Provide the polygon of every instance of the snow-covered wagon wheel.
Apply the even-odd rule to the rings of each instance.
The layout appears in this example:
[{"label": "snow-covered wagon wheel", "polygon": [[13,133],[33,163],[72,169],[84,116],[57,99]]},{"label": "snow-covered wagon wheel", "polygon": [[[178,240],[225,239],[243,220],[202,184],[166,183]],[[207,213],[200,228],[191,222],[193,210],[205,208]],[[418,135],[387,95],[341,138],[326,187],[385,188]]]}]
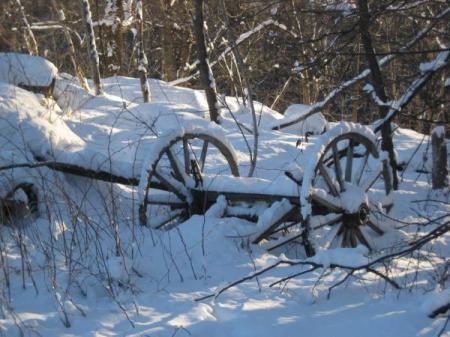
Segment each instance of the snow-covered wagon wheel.
[{"label": "snow-covered wagon wheel", "polygon": [[304,239],[307,254],[312,255],[319,249],[325,249],[335,247],[354,247],[360,244],[365,245],[370,250],[374,249],[387,228],[383,223],[387,220],[386,214],[392,206],[390,173],[387,160],[380,156],[376,142],[376,137],[370,129],[363,126],[347,123],[342,123],[319,137],[315,146],[316,161],[311,163],[305,170],[301,194],[301,213],[306,225]]},{"label": "snow-covered wagon wheel", "polygon": [[25,217],[38,211],[38,196],[33,184],[24,182],[16,185],[8,192],[4,198],[0,198],[0,223],[13,225],[12,224],[17,220]]},{"label": "snow-covered wagon wheel", "polygon": [[217,137],[210,131],[199,129],[194,130],[177,132],[159,137],[156,148],[147,160],[139,185],[141,204],[139,210],[140,224],[155,228],[171,228],[186,220],[193,214],[203,213],[206,209],[205,199],[191,193],[193,189],[202,191],[203,175],[227,175],[240,176],[236,157],[233,146],[223,137]]}]

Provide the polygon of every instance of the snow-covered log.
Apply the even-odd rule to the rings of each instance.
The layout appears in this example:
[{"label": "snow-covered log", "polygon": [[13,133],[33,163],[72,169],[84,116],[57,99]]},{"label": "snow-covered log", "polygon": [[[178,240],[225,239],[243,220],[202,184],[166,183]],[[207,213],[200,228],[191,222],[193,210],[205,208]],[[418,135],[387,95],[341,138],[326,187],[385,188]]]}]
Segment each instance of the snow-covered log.
[{"label": "snow-covered log", "polygon": [[55,78],[59,70],[50,62],[42,57],[16,53],[0,53],[0,81],[15,85],[34,92],[43,94],[47,96],[51,96],[53,92]]}]

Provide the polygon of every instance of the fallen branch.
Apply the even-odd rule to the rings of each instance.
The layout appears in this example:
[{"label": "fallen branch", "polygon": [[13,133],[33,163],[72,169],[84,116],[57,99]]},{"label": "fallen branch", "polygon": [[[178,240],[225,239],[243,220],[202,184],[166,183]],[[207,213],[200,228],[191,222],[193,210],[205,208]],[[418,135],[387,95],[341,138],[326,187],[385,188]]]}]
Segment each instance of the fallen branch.
[{"label": "fallen branch", "polygon": [[294,278],[314,271],[318,269],[339,269],[348,271],[345,277],[341,280],[333,285],[329,289],[329,296],[332,290],[346,281],[351,276],[360,271],[364,271],[373,274],[389,283],[394,289],[401,289],[401,287],[395,280],[375,269],[376,266],[394,258],[399,258],[409,254],[419,249],[428,243],[443,235],[450,230],[450,218],[426,235],[406,245],[406,248],[400,250],[377,258],[365,264],[357,266],[352,266],[335,263],[327,265],[310,260],[296,260],[282,259],[269,266],[254,272],[223,287],[214,293],[195,299],[195,301],[202,301],[211,298],[216,298],[229,289],[246,281],[250,280],[282,265],[293,266],[309,266],[310,268],[287,276],[274,282],[269,285],[271,287],[287,281]]}]

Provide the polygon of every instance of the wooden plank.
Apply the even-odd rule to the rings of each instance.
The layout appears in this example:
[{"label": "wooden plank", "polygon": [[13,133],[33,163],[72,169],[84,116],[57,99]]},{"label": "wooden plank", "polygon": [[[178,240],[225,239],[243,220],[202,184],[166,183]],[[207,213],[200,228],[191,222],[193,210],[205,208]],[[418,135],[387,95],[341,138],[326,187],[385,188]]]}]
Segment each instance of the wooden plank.
[{"label": "wooden plank", "polygon": [[234,202],[246,202],[253,203],[259,201],[265,201],[270,203],[284,199],[288,199],[291,203],[298,206],[300,203],[298,196],[278,195],[254,193],[236,192],[227,192],[204,190],[195,189],[190,189],[190,190],[194,198],[206,198],[208,203],[214,203],[219,195],[225,196],[227,200]]},{"label": "wooden plank", "polygon": [[[77,165],[57,162],[46,162],[45,166],[53,170],[58,171],[65,173],[72,174],[79,176],[107,182],[133,186],[139,186],[139,179],[134,177],[125,177],[113,174],[112,173],[100,170],[95,170],[82,167]],[[44,161],[39,158],[36,158],[38,161]]]},{"label": "wooden plank", "polygon": [[285,222],[292,221],[295,217],[299,222],[300,220],[299,213],[299,209],[296,207],[292,207],[291,209],[280,218],[276,220],[273,224],[257,235],[252,241],[253,244],[257,244],[269,235],[273,233],[277,228],[280,225]]}]

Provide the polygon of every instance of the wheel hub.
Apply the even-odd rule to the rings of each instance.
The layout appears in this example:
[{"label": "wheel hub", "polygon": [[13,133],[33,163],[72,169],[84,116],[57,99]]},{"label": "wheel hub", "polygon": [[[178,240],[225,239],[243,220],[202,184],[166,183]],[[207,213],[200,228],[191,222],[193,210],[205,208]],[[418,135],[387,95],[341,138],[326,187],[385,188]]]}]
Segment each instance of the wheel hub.
[{"label": "wheel hub", "polygon": [[357,227],[361,226],[366,225],[369,220],[369,218],[370,210],[366,203],[362,203],[358,208],[356,212],[349,213],[345,213],[343,218],[343,222],[346,227]]},{"label": "wheel hub", "polygon": [[370,211],[368,206],[364,203],[361,206],[360,204],[359,210],[357,214],[357,221],[359,225],[365,225],[368,221],[369,219],[369,215]]}]

